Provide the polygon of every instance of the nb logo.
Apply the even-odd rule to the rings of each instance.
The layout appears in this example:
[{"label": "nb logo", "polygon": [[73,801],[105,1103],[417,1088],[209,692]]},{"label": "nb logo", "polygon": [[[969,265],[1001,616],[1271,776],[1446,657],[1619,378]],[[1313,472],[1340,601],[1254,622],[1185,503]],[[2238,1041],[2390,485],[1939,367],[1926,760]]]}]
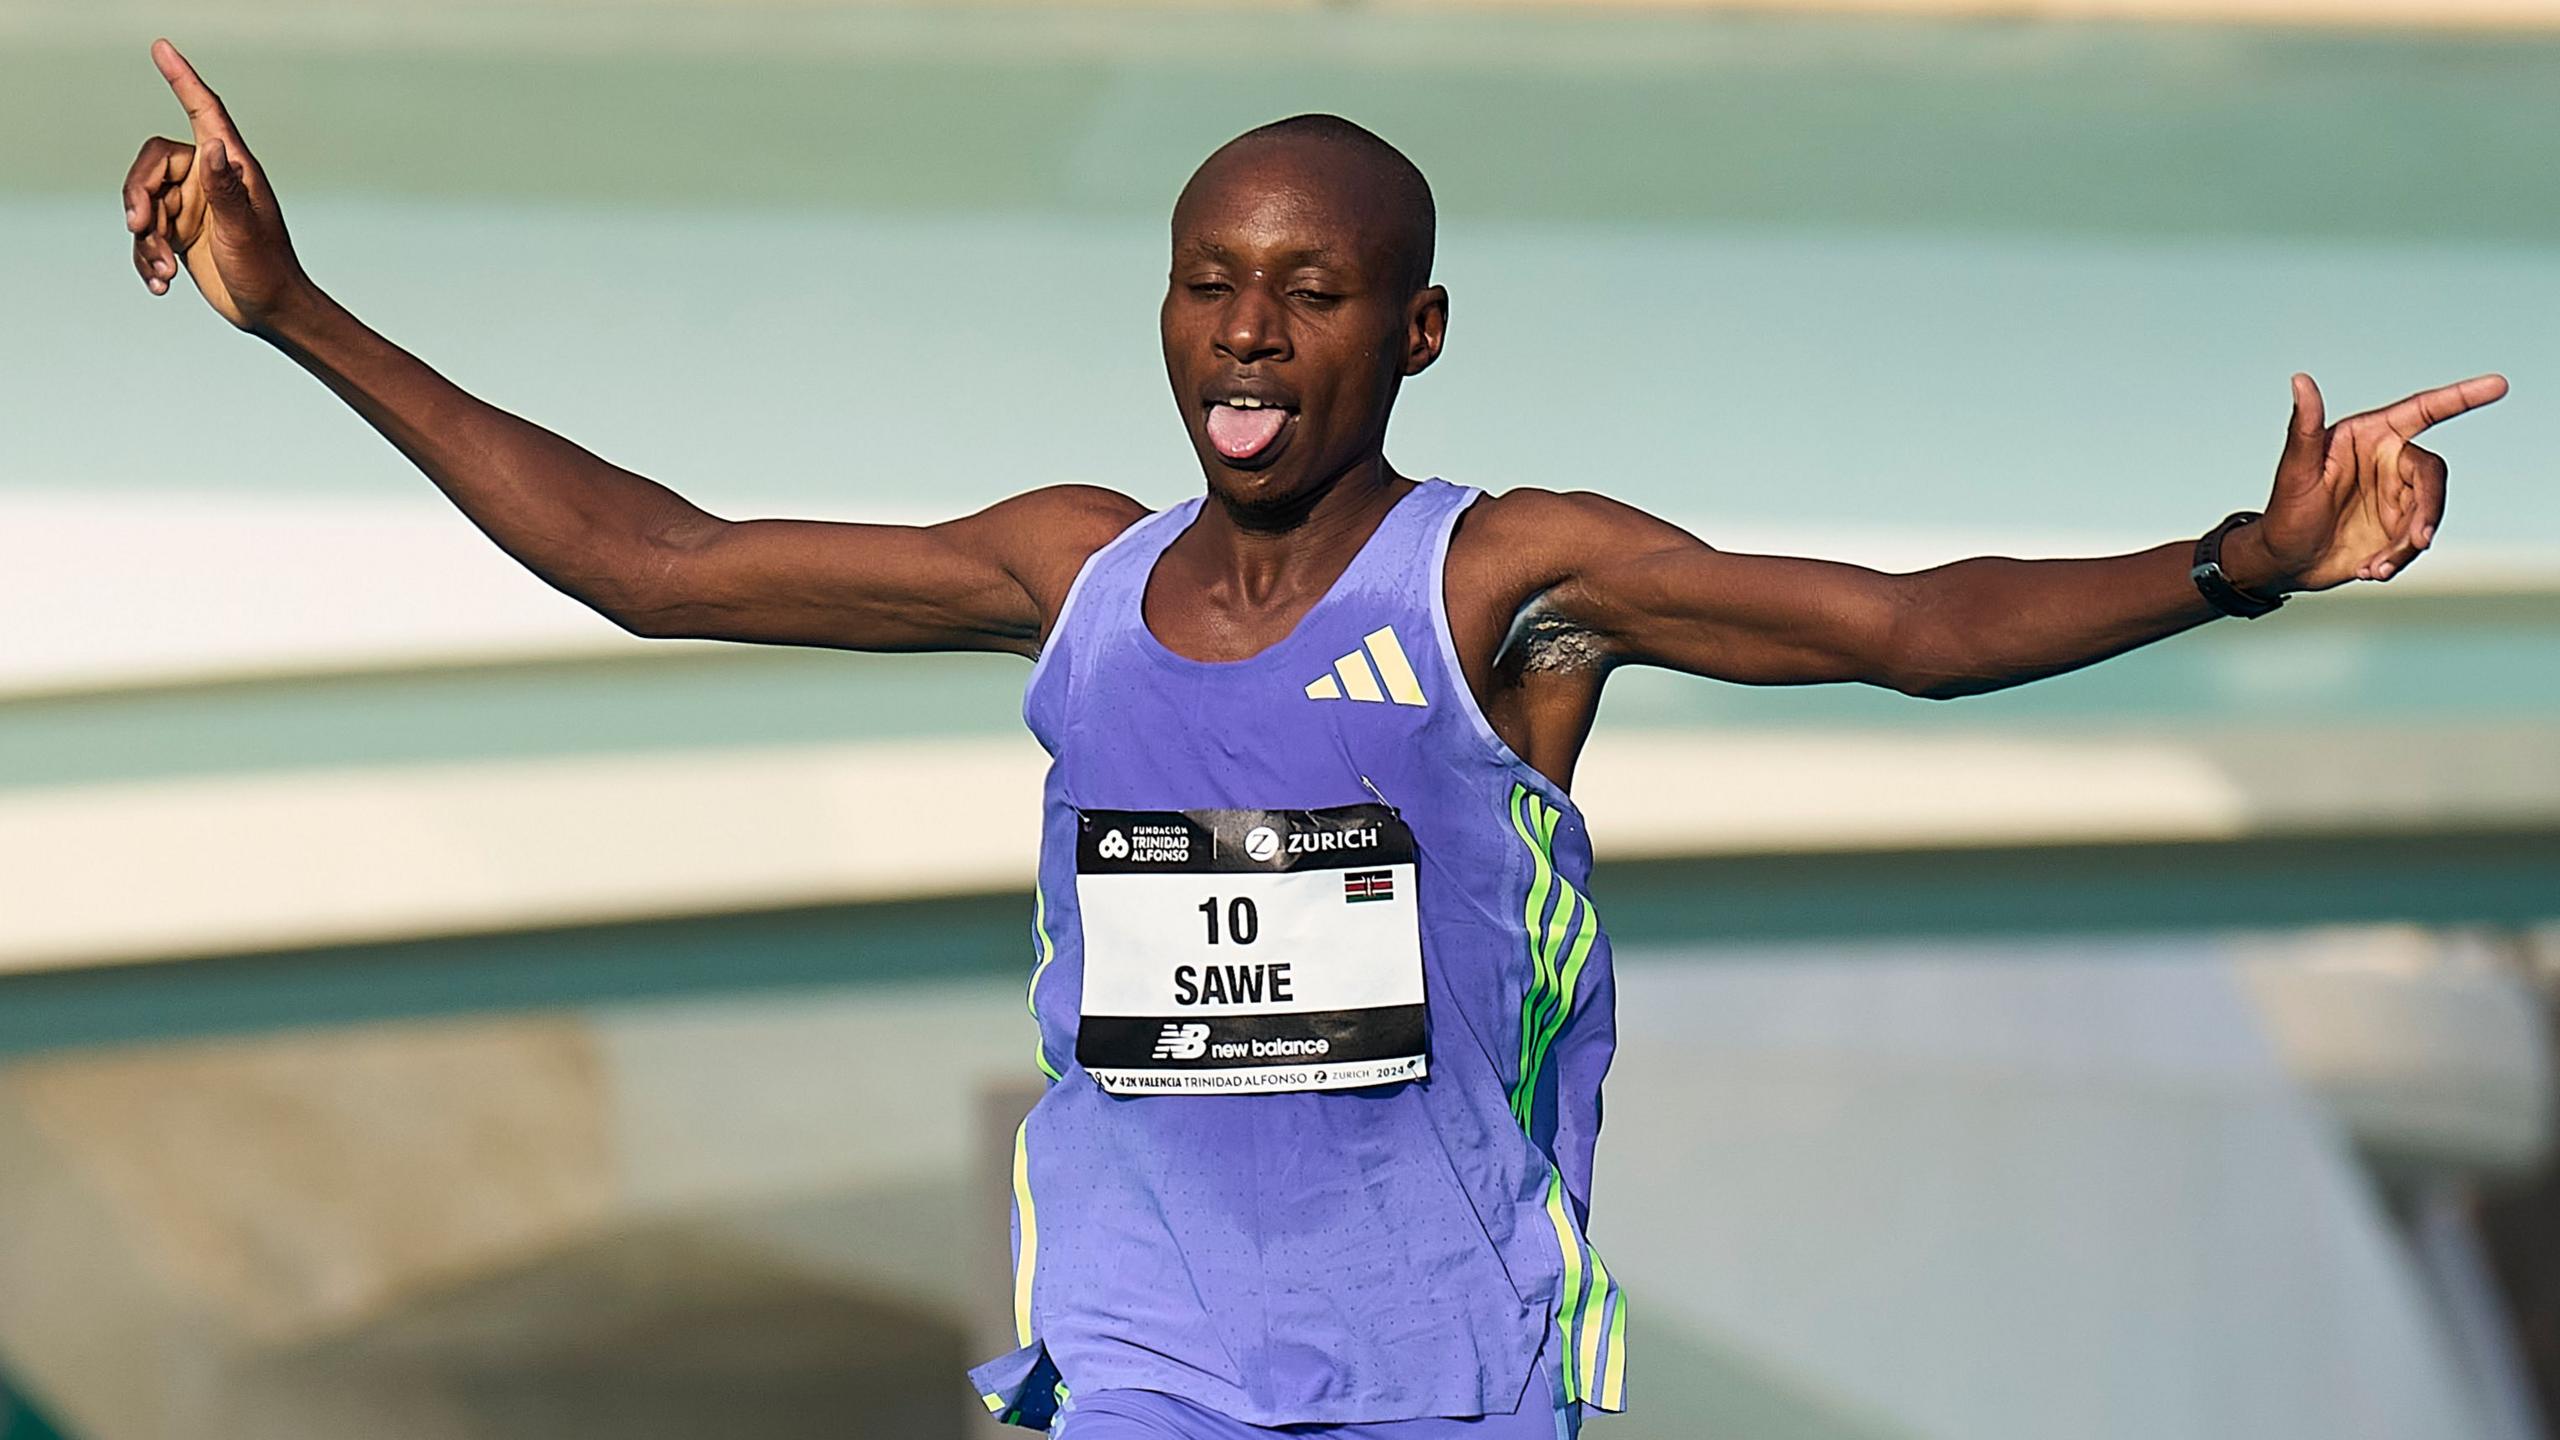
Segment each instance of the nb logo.
[{"label": "nb logo", "polygon": [[1191,1060],[1205,1055],[1210,1026],[1198,1023],[1167,1023],[1155,1043],[1151,1058],[1158,1060]]},{"label": "nb logo", "polygon": [[1112,829],[1097,843],[1097,852],[1101,858],[1113,860],[1125,858],[1130,854],[1130,843],[1120,830]]},{"label": "nb logo", "polygon": [[1308,683],[1303,690],[1308,699],[1382,703],[1390,700],[1399,705],[1423,707],[1428,703],[1415,672],[1391,627],[1383,627],[1364,636],[1363,647],[1338,658],[1331,672]]}]

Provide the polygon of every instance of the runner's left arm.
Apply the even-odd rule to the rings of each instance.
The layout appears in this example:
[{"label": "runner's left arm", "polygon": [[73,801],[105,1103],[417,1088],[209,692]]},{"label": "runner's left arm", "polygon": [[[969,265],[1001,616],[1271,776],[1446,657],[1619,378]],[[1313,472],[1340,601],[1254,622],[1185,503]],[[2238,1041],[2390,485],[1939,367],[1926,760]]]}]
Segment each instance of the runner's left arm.
[{"label": "runner's left arm", "polygon": [[[1824,561],[1720,552],[1675,526],[1598,495],[1539,496],[1551,574],[1530,584],[1540,609],[1592,637],[1611,662],[1653,664],[1744,683],[1785,685],[1856,680],[1934,699],[1978,694],[2069,671],[2194,627],[2219,615],[2189,579],[2192,537],[2131,554],[2091,559],[2025,560],[1983,556],[1903,575]],[[2326,589],[2354,580],[2388,581],[2431,544],[2445,507],[2446,464],[2414,441],[2428,427],[2501,398],[2508,387],[2496,374],[2476,377],[2328,424],[2316,385],[2294,377],[2294,413],[2264,518],[2231,532],[2223,546],[2223,568],[2234,584],[2261,596]]]}]

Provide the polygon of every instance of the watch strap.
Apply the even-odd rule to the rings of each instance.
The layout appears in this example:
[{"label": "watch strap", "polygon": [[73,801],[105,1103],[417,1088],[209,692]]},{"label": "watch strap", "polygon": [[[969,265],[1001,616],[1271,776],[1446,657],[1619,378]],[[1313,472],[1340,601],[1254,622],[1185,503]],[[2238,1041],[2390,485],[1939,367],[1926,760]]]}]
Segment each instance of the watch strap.
[{"label": "watch strap", "polygon": [[2220,561],[2222,543],[2231,531],[2263,518],[2263,512],[2245,510],[2233,513],[2198,540],[2189,577],[2206,601],[2222,613],[2242,618],[2258,618],[2283,606],[2284,596],[2262,596],[2237,586],[2223,571]]}]

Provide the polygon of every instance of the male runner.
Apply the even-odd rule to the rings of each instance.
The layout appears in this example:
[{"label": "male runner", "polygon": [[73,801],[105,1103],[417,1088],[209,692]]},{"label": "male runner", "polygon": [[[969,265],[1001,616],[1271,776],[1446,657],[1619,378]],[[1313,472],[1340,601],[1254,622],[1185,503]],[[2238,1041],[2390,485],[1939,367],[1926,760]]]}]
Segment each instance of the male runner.
[{"label": "male runner", "polygon": [[401,450],[496,543],[545,580],[636,633],[885,650],[1003,650],[1034,659],[1024,714],[1050,752],[1031,986],[1047,1089],[1016,1141],[1017,1351],[974,1372],[991,1410],[1075,1440],[1290,1435],[1553,1440],[1624,1399],[1626,1305],[1584,1232],[1601,1080],[1613,1048],[1609,947],[1585,894],[1591,846],[1566,787],[1610,669],[1645,663],[1756,685],[1858,680],[1929,698],[1974,694],[2059,673],[2286,595],[2396,575],[2434,538],[2447,470],[2415,437],[2506,392],[2489,374],[2329,424],[2310,378],[2293,377],[2293,415],[2266,510],[2134,555],[2048,562],[1979,557],[1912,574],[1718,551],[1665,522],[1594,494],[1515,490],[1499,496],[1397,474],[1381,451],[1394,397],[1441,352],[1448,299],[1429,279],[1435,215],[1424,178],[1386,142],[1338,118],[1303,116],[1242,135],[1204,162],[1176,203],[1161,329],[1169,381],[1206,477],[1206,493],[1160,513],[1107,489],[1053,486],[929,527],[726,520],[456,388],[336,306],[298,267],[272,189],[216,97],[165,40],[152,53],[190,118],[192,141],[147,140],[124,185],[135,267],[155,295],[184,267],[218,313],[294,357]]}]

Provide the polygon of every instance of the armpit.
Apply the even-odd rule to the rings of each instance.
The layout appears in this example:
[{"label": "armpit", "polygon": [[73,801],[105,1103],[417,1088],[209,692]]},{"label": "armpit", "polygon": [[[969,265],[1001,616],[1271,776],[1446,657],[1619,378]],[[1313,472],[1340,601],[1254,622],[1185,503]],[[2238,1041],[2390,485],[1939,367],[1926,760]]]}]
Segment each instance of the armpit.
[{"label": "armpit", "polygon": [[1596,634],[1572,621],[1542,601],[1533,601],[1515,620],[1503,646],[1506,658],[1523,674],[1567,674],[1603,668],[1606,656]]}]

